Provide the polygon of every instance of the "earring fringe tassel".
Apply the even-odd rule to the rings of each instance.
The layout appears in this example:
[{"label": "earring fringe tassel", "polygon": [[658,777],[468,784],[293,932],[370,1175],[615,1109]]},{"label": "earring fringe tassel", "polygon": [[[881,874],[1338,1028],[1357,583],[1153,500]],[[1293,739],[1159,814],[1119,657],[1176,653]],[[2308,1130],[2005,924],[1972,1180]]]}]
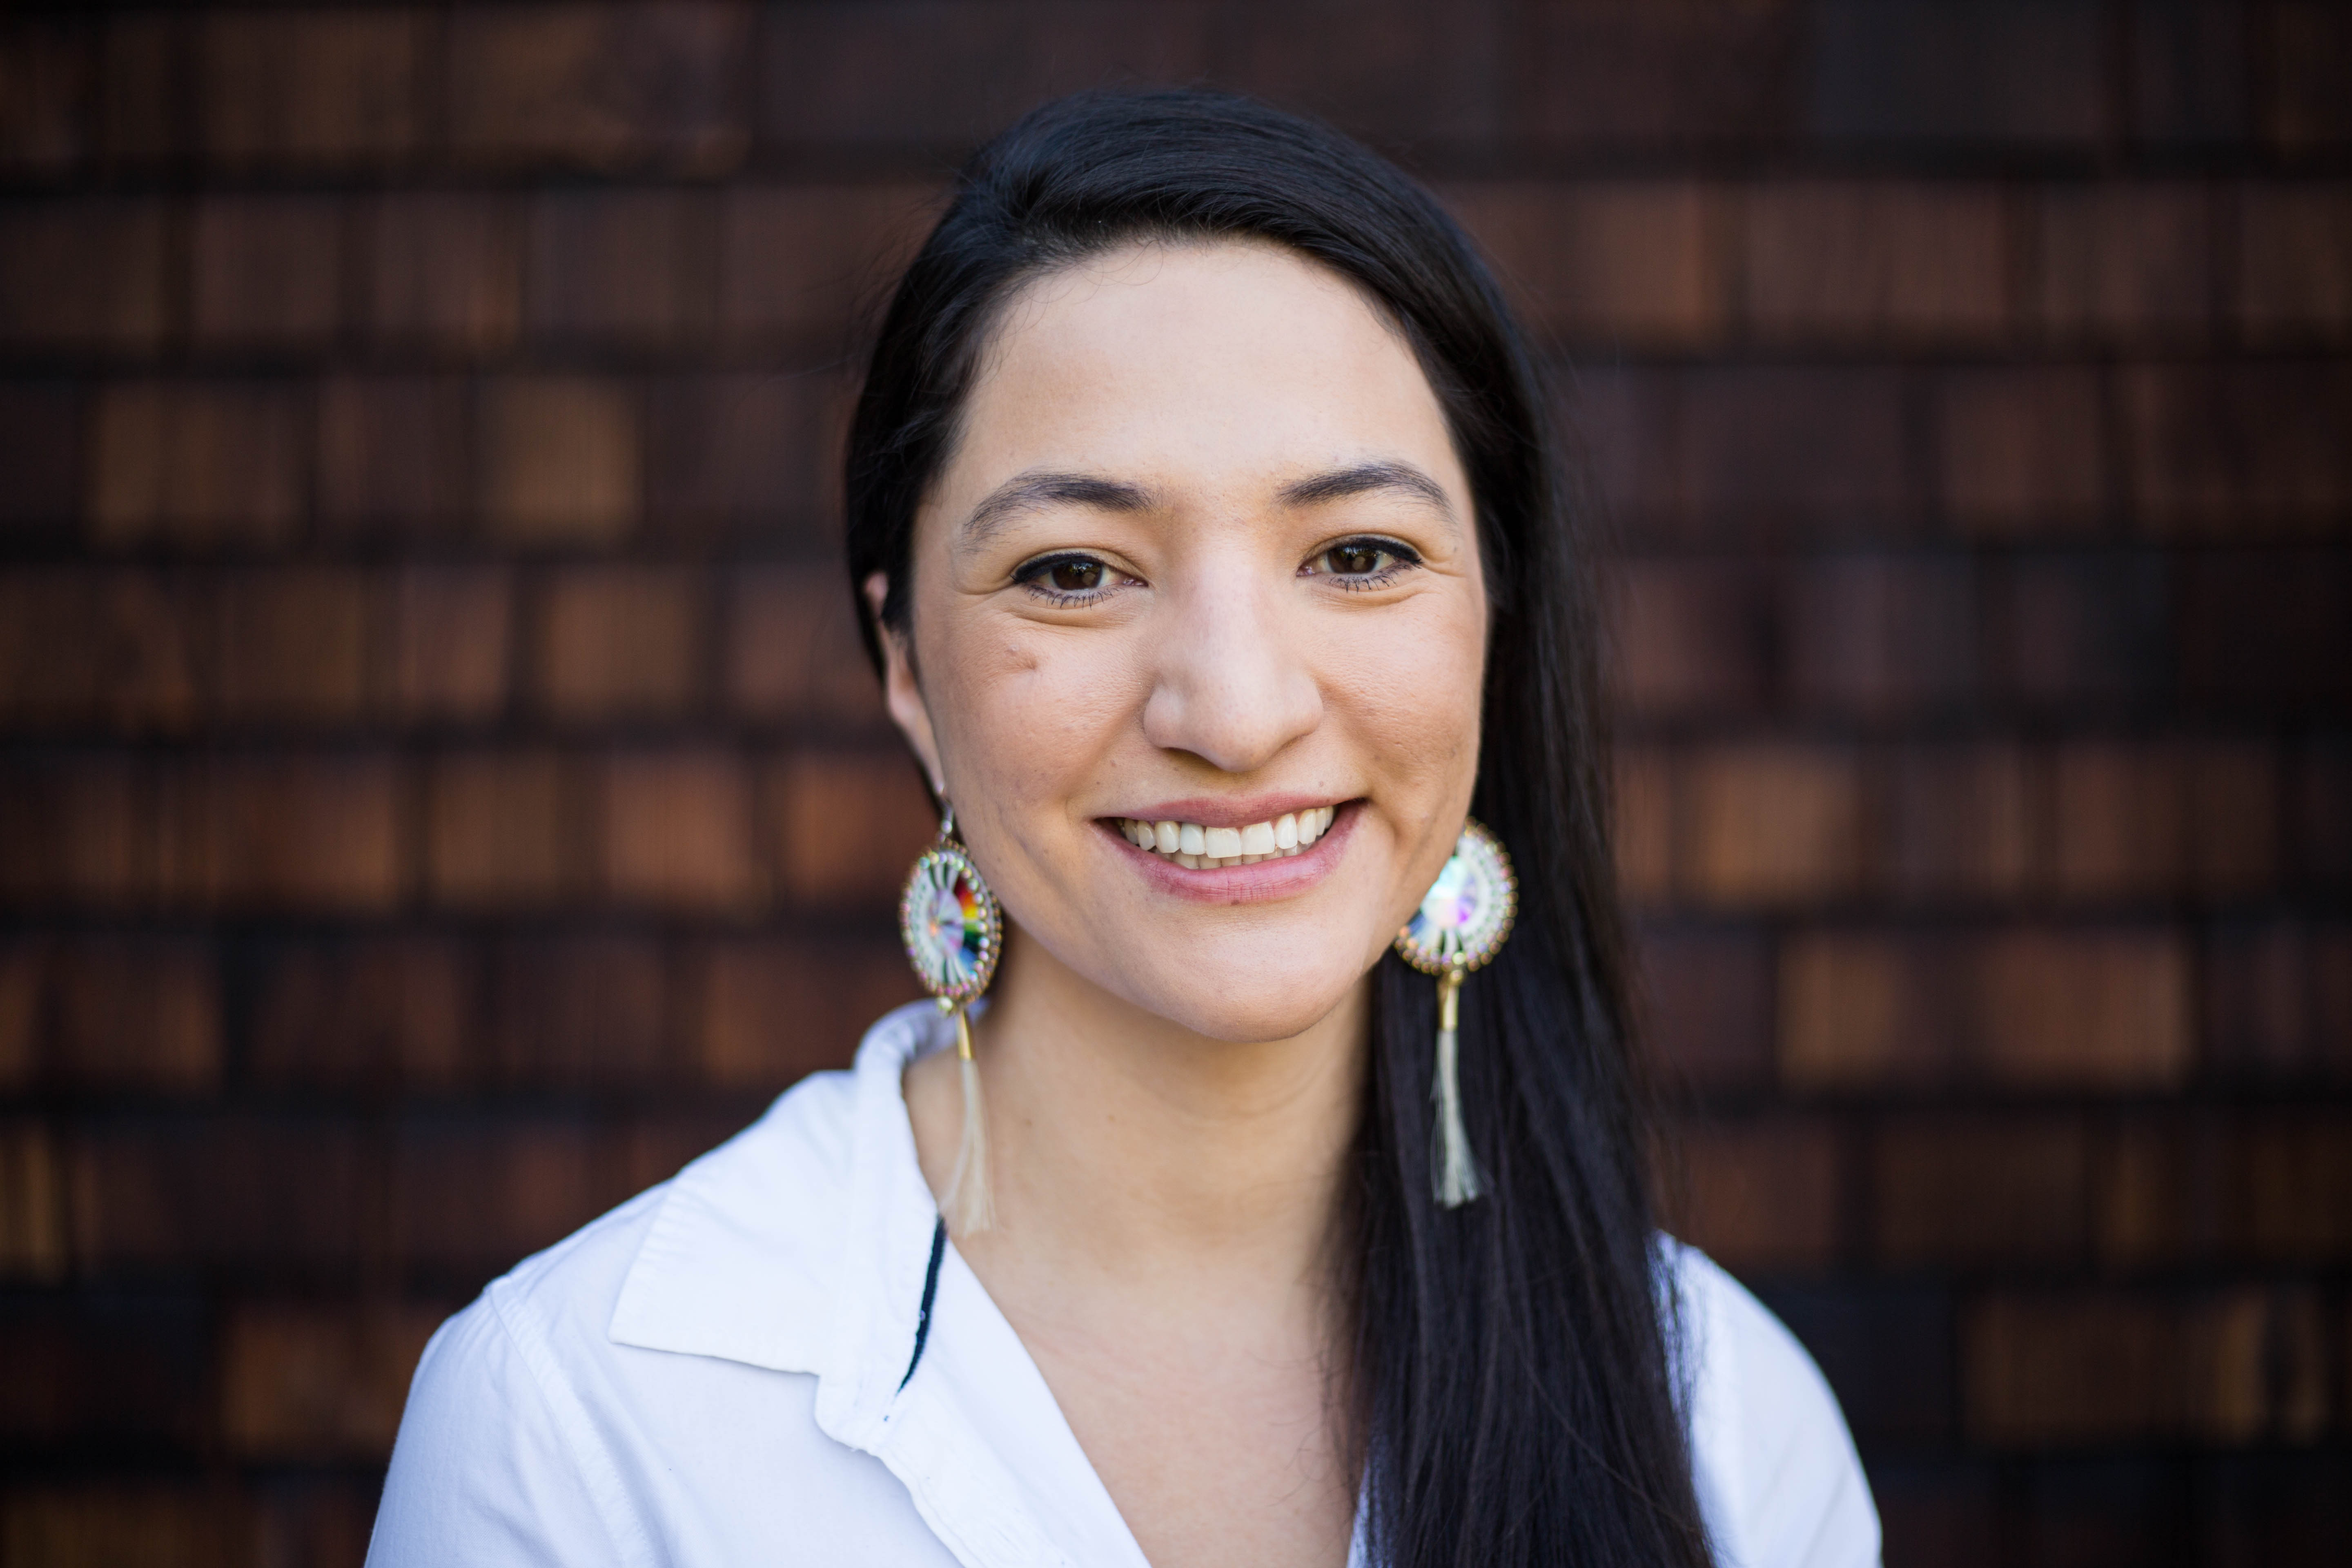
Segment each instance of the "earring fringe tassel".
[{"label": "earring fringe tassel", "polygon": [[970,1025],[963,1007],[955,1010],[960,1078],[963,1105],[961,1137],[943,1206],[951,1233],[961,1236],[992,1229],[994,1217],[989,1174],[985,1114],[981,1084],[972,1050]]},{"label": "earring fringe tassel", "polygon": [[1483,1184],[1472,1154],[1463,1118],[1458,1079],[1458,997],[1463,977],[1462,968],[1454,967],[1441,977],[1439,989],[1440,1024],[1436,1044],[1436,1071],[1433,1089],[1437,1121],[1433,1167],[1435,1198],[1443,1207],[1455,1208],[1482,1195]]}]

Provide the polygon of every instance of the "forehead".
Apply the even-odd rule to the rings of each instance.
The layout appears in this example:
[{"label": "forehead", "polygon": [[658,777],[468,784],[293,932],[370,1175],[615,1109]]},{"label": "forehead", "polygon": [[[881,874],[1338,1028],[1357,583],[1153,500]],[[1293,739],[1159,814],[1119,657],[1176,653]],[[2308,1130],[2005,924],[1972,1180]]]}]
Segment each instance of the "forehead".
[{"label": "forehead", "polygon": [[1376,303],[1357,285],[1299,254],[1265,242],[1136,245],[1095,257],[1027,283],[1006,305],[981,364],[965,414],[964,435],[943,490],[986,485],[1029,466],[1086,464],[1157,481],[1283,474],[1377,456],[1414,459],[1458,488],[1444,414],[1411,348]]}]

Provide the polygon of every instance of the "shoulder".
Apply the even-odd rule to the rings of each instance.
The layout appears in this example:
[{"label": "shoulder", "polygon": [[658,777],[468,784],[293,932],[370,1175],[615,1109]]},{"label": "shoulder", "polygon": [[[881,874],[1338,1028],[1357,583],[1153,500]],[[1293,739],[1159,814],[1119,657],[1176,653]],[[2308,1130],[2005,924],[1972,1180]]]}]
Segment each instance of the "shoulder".
[{"label": "shoulder", "polygon": [[1679,1360],[1685,1388],[1695,1481],[1719,1560],[1729,1568],[1866,1568],[1879,1561],[1879,1528],[1869,1490],[1836,1400],[1809,1355],[1781,1323],[1741,1285],[1697,1250],[1668,1241],[1664,1261],[1676,1298]]},{"label": "shoulder", "polygon": [[662,1184],[517,1267],[485,1293],[508,1317],[537,1324],[568,1345],[642,1344],[662,1349],[729,1354],[726,1344],[675,1343],[671,1318],[689,1318],[720,1335],[751,1333],[759,1350],[743,1358],[779,1366],[805,1361],[791,1350],[792,1342],[823,1332],[845,1235],[853,1155],[856,1089],[851,1073],[814,1074],[778,1100],[759,1121]]},{"label": "shoulder", "polygon": [[632,1312],[657,1340],[668,1300],[698,1300],[695,1321],[725,1336],[730,1318],[753,1319],[763,1365],[781,1368],[827,1332],[831,1309],[826,1279],[848,1175],[850,1075],[829,1072],[803,1081],[738,1137],[499,1278],[432,1338],[413,1379],[380,1514],[373,1562],[634,1562],[646,1559],[630,1452],[644,1431],[668,1416],[653,1352],[646,1332],[628,1332]]},{"label": "shoulder", "polygon": [[584,1299],[625,1259],[662,1195],[659,1187],[633,1200],[496,1282],[432,1336],[412,1381],[371,1543],[369,1563],[389,1568],[425,1563],[611,1563],[641,1562],[633,1523],[619,1502],[605,1458],[580,1413],[573,1358],[561,1354],[543,1312],[550,1297],[567,1289]]},{"label": "shoulder", "polygon": [[[852,1156],[855,1084],[850,1072],[814,1074],[778,1100],[755,1123],[677,1173],[494,1280],[470,1312],[493,1318],[521,1344],[592,1356],[610,1342],[631,1345],[672,1337],[672,1307],[689,1304],[695,1321],[724,1329],[745,1327],[724,1321],[732,1303],[757,1309],[761,1364],[784,1365],[797,1360],[788,1342],[823,1332],[844,1233]],[[693,1351],[710,1347],[660,1343],[656,1348]]]}]

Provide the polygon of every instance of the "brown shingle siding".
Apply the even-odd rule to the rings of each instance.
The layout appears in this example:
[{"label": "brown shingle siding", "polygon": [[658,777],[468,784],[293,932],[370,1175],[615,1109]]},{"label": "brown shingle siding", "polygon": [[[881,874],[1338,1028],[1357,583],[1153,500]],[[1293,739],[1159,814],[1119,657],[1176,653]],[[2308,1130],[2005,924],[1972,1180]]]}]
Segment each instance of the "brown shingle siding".
[{"label": "brown shingle siding", "polygon": [[1504,268],[1585,460],[1612,615],[1617,868],[1636,921],[1642,1016],[1682,1150],[1662,1171],[1671,1222],[1750,1281],[1817,1354],[1854,1426],[1897,1562],[2335,1562],[2352,1491],[2352,22],[2311,0],[1480,0],[1465,6],[1187,0],[618,0],[38,7],[0,21],[0,1561],[357,1563],[407,1368],[438,1313],[726,1135],[914,991],[889,904],[937,818],[887,725],[839,570],[840,457],[866,323],[946,196],[954,160],[1045,93],[1128,79],[1234,85],[1328,115],[1403,157]]}]

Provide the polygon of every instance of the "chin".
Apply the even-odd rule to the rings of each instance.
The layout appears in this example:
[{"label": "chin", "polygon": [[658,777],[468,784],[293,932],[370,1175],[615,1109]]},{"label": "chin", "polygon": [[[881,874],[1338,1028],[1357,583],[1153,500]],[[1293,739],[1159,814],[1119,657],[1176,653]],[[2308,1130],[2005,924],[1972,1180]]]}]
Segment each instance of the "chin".
[{"label": "chin", "polygon": [[1358,976],[1351,974],[1325,984],[1305,985],[1286,977],[1265,984],[1235,984],[1218,986],[1216,994],[1137,994],[1129,999],[1158,1016],[1203,1037],[1234,1043],[1259,1043],[1290,1039],[1314,1027],[1343,1002]]}]

